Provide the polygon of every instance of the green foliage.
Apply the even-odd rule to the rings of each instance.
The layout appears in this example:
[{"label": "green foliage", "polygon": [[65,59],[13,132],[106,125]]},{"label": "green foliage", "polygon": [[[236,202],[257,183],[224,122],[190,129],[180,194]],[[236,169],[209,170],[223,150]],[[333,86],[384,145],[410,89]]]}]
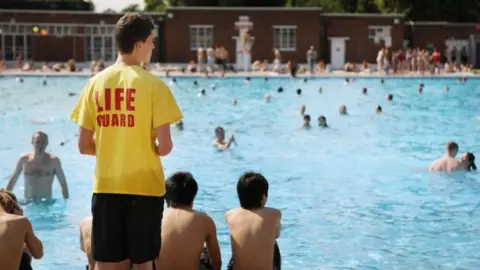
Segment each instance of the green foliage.
[{"label": "green foliage", "polygon": [[250,7],[264,6],[267,7],[282,6],[295,7],[322,7],[325,12],[371,13],[405,13],[408,19],[419,21],[438,21],[461,22],[480,22],[480,0],[145,0],[146,8],[147,11],[162,11],[171,6],[227,6]]},{"label": "green foliage", "polygon": [[122,8],[122,13],[133,12],[139,12],[140,10],[140,8],[138,4],[132,4],[128,6],[123,9]]}]

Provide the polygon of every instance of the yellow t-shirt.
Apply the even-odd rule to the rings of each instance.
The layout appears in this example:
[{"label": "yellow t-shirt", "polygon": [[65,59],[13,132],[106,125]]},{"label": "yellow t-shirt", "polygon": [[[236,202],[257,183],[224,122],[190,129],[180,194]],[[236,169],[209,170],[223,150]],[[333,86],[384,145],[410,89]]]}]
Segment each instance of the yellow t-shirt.
[{"label": "yellow t-shirt", "polygon": [[155,149],[155,128],[165,124],[172,124],[182,119],[182,114],[170,90],[159,78],[137,66],[128,66],[114,65],[93,77],[88,82],[69,117],[74,122],[83,128],[95,131],[96,151],[96,163],[93,192],[98,193],[128,194],[150,196],[163,196],[165,192],[165,180],[162,165]]}]

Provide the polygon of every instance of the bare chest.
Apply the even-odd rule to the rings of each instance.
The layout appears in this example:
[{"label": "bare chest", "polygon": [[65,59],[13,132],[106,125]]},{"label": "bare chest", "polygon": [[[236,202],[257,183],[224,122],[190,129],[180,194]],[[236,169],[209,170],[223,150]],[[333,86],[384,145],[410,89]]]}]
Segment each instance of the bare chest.
[{"label": "bare chest", "polygon": [[48,177],[53,175],[54,171],[55,168],[53,163],[50,159],[46,159],[38,160],[31,159],[27,161],[26,161],[23,166],[23,172],[25,176],[42,177]]}]

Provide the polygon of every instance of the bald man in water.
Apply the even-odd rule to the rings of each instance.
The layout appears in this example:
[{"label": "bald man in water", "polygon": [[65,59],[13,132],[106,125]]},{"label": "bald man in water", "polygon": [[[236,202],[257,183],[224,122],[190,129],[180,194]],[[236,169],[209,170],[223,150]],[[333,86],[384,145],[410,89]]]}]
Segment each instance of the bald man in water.
[{"label": "bald man in water", "polygon": [[12,191],[14,188],[21,173],[23,172],[25,183],[24,198],[27,200],[33,200],[52,199],[52,187],[54,176],[57,176],[62,190],[63,199],[69,199],[69,193],[65,175],[62,168],[61,163],[59,158],[45,151],[48,144],[48,137],[46,133],[39,131],[33,134],[32,139],[32,143],[34,150],[21,156],[12,175],[6,188],[7,190]]}]

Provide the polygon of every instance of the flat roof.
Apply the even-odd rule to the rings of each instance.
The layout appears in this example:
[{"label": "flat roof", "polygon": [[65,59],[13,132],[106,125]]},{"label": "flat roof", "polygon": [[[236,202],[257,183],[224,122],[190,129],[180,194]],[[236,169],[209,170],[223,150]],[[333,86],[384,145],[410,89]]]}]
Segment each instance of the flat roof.
[{"label": "flat roof", "polygon": [[[55,10],[32,10],[4,9],[0,9],[0,13],[19,13],[40,14],[48,13],[51,14],[65,14],[86,15],[106,15],[117,16],[125,14],[121,12],[116,13],[110,12],[105,12],[83,11],[79,11],[71,10],[73,11]],[[165,12],[142,12],[145,14],[153,16],[164,15],[165,15]]]},{"label": "flat roof", "polygon": [[379,13],[324,13],[321,15],[329,17],[359,17],[378,18],[404,18],[406,14],[402,13],[389,13],[385,14]]},{"label": "flat roof", "polygon": [[475,27],[478,25],[480,25],[480,23],[455,23],[444,21],[405,21],[405,24],[407,24],[415,26],[415,25],[422,26],[444,26],[463,27]]}]

